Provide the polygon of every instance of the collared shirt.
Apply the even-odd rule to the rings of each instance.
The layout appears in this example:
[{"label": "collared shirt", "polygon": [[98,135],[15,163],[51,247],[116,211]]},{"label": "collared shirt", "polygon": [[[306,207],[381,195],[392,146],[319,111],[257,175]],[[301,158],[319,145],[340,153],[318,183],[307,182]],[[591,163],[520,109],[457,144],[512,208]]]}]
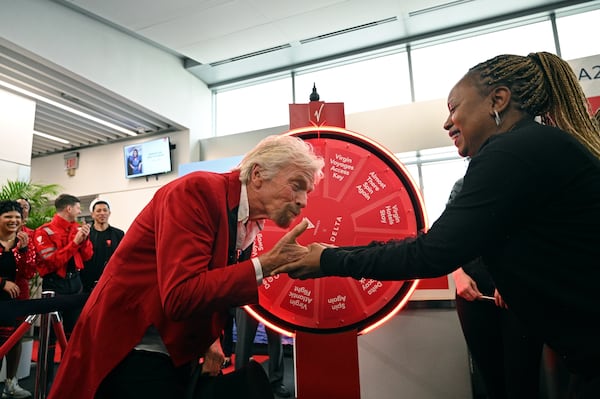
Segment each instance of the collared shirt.
[{"label": "collared shirt", "polygon": [[[265,220],[249,221],[249,205],[246,185],[242,184],[241,188],[240,201],[238,211],[238,222],[237,229],[236,250],[242,251],[249,247],[254,241],[258,233],[263,229]],[[263,275],[261,263],[257,257],[251,259],[255,269],[256,279],[258,285],[262,284]]]}]

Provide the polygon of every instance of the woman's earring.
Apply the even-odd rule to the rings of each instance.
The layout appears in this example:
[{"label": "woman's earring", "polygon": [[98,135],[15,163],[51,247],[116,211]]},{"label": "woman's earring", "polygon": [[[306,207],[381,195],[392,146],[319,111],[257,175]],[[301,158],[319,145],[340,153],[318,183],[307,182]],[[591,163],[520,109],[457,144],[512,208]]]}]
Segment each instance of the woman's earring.
[{"label": "woman's earring", "polygon": [[498,112],[496,111],[498,110],[494,110],[495,118],[495,122],[498,127],[500,125],[502,121],[500,116]]}]

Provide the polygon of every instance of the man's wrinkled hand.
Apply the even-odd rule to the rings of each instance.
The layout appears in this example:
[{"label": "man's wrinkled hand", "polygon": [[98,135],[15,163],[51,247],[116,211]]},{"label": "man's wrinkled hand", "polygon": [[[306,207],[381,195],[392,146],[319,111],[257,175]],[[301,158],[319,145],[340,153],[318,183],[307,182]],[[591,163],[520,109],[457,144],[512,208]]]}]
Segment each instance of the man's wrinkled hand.
[{"label": "man's wrinkled hand", "polygon": [[259,258],[263,271],[263,275],[266,276],[272,275],[272,271],[277,267],[300,259],[308,253],[307,248],[297,243],[297,239],[307,228],[309,224],[307,219],[303,219],[299,224],[285,234],[275,245],[271,250],[266,253],[259,256]]},{"label": "man's wrinkled hand", "polygon": [[298,279],[318,278],[323,276],[320,266],[320,258],[322,253],[327,247],[322,244],[315,243],[308,245],[306,255],[299,260],[293,261],[278,267],[272,271],[271,275],[282,273],[287,273],[291,278]]},{"label": "man's wrinkled hand", "polygon": [[221,367],[223,363],[225,358],[219,339],[218,339],[209,347],[204,356],[204,360],[202,364],[202,369],[201,374],[207,374],[213,376],[219,375],[221,371]]}]

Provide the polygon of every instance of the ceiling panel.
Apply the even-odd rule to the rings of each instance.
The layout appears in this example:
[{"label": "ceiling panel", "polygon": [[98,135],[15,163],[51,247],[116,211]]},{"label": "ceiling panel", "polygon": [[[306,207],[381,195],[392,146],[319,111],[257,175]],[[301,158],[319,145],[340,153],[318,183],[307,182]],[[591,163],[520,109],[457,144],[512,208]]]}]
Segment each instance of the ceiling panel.
[{"label": "ceiling panel", "polygon": [[[211,87],[271,72],[275,72],[394,45],[401,46],[408,41],[469,27],[482,22],[499,21],[532,13],[550,14],[554,9],[586,3],[600,7],[600,1],[528,0],[314,0],[101,0],[51,0],[57,3],[102,22],[180,57],[186,69]],[[34,135],[32,157],[34,157],[148,135],[184,129],[169,120],[56,66],[50,66],[35,56],[13,46],[0,38],[0,79],[18,89],[25,89],[50,101],[37,101],[35,130],[62,138],[70,142],[63,144]],[[98,119],[92,122],[76,113],[84,112]],[[73,108],[73,112],[62,110],[57,103]],[[116,127],[109,127],[99,121],[109,123]],[[120,130],[127,129],[133,136]]]},{"label": "ceiling panel", "polygon": [[[59,67],[54,69],[38,61],[27,53],[0,39],[0,88],[31,98],[36,101],[36,109],[34,131],[51,135],[69,141],[68,145],[33,134],[32,158],[84,147],[100,145],[141,136],[169,132],[183,128],[173,122],[106,90],[95,87],[93,83],[74,78],[66,73],[61,72]],[[77,113],[83,113],[99,120],[95,122]],[[59,105],[67,106],[71,111],[63,109]],[[114,125],[116,128],[108,126],[102,122]],[[31,96],[25,93],[19,90],[26,90]],[[129,134],[118,129],[128,130]]]}]

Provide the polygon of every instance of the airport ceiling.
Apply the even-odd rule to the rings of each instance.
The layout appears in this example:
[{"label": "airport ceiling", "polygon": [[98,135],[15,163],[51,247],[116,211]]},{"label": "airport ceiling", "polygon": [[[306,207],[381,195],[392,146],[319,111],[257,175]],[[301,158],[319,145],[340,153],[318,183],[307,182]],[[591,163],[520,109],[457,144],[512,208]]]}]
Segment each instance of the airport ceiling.
[{"label": "airport ceiling", "polygon": [[[207,0],[51,0],[102,22],[181,57],[183,66],[210,87],[359,53],[393,46],[489,22],[501,21],[528,15],[548,15],[555,10],[597,1],[517,0]],[[138,137],[182,129],[173,122],[119,96],[60,70],[51,68],[0,40],[0,79],[33,92],[121,127],[138,132]],[[33,141],[32,158],[122,140],[132,137],[116,129],[38,101],[33,130],[69,140],[69,144],[63,144],[35,135]]]}]

